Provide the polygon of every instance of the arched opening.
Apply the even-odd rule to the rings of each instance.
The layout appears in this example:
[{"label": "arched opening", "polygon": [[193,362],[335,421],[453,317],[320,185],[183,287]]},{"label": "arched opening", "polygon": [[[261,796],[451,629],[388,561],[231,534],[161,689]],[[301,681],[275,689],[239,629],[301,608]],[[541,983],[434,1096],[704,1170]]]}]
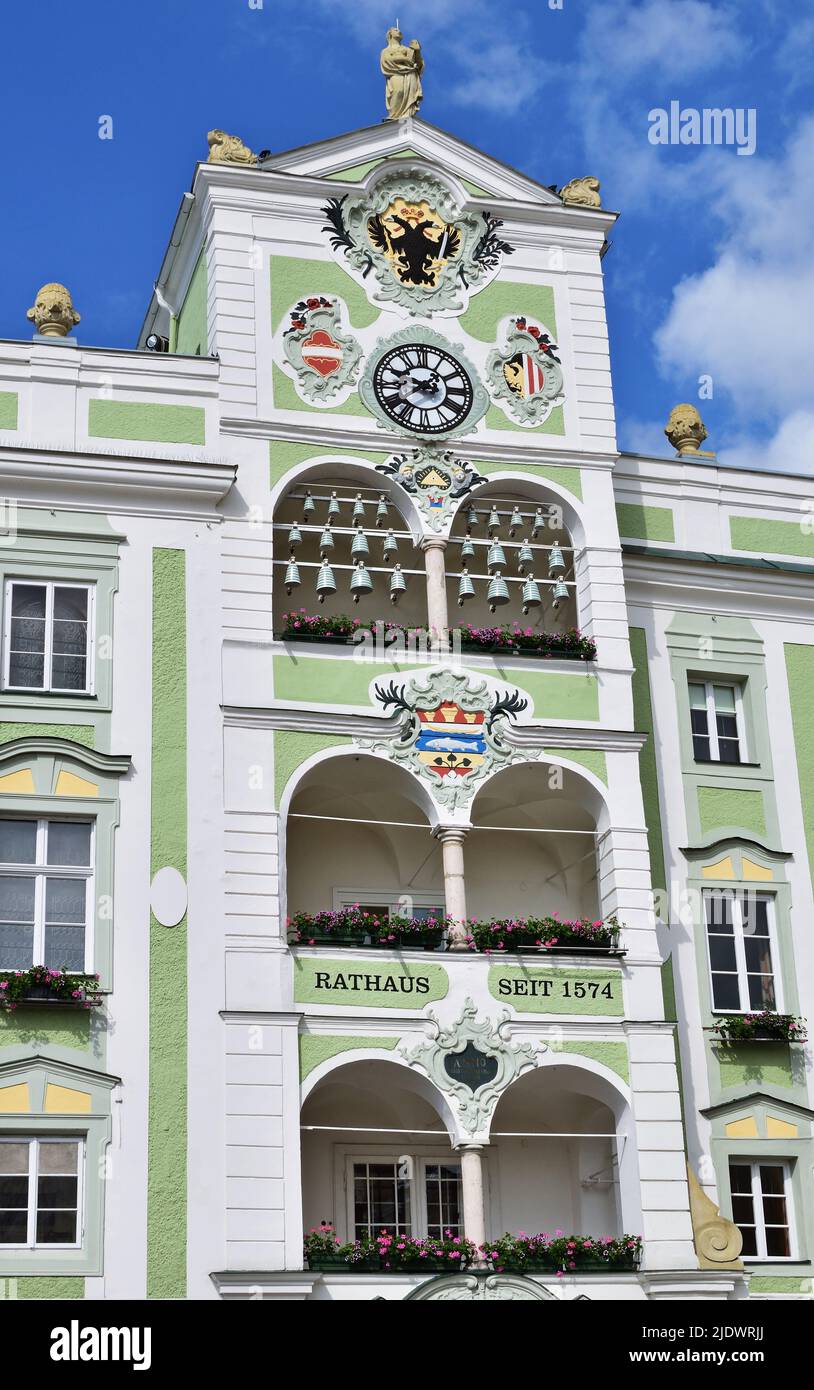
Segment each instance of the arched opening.
[{"label": "arched opening", "polygon": [[[377,620],[391,619],[406,627],[426,624],[426,576],[422,553],[416,547],[417,523],[410,500],[390,479],[361,464],[326,461],[301,472],[279,498],[273,516],[273,606],[275,634],[287,632],[284,615],[296,609],[324,619],[346,615],[369,627]],[[392,580],[398,564],[405,588],[391,601]],[[359,578],[359,561],[364,565],[364,588],[352,589],[352,581]]]},{"label": "arched opening", "polygon": [[597,871],[596,834],[601,798],[586,780],[571,770],[545,762],[519,764],[499,772],[483,785],[474,800],[471,812],[472,827],[464,847],[468,915],[485,921],[491,918],[539,918],[558,915],[563,919],[596,918],[600,911]]},{"label": "arched opening", "polygon": [[320,1080],[304,1102],[301,1115],[303,1215],[306,1231],[327,1221],[343,1242],[376,1235],[383,1227],[394,1233],[413,1235],[440,1235],[443,1228],[461,1229],[460,1163],[450,1144],[451,1120],[442,1095],[419,1073],[393,1062],[365,1059],[337,1067]]},{"label": "arched opening", "polygon": [[286,825],[286,886],[288,915],[334,911],[357,903],[382,915],[410,916],[417,920],[444,915],[444,888],[441,847],[431,836],[429,799],[421,783],[404,770],[371,755],[352,754],[324,759],[308,770],[298,784],[290,802]]},{"label": "arched opening", "polygon": [[620,1121],[627,1108],[620,1094],[604,1079],[577,1065],[544,1065],[520,1077],[503,1094],[492,1117],[487,1165],[490,1175],[489,1232],[583,1234],[590,1237],[622,1235],[624,1226],[619,1167],[626,1141],[619,1137]]},{"label": "arched opening", "polygon": [[[455,515],[446,551],[447,597],[451,626],[458,620],[476,627],[491,627],[511,622],[535,632],[564,632],[579,626],[577,591],[579,553],[567,524],[564,507],[559,498],[531,480],[525,483],[515,478],[488,482],[463,501]],[[490,586],[502,579],[505,593],[492,598],[496,611],[490,609]],[[474,592],[460,604],[464,570]]]}]

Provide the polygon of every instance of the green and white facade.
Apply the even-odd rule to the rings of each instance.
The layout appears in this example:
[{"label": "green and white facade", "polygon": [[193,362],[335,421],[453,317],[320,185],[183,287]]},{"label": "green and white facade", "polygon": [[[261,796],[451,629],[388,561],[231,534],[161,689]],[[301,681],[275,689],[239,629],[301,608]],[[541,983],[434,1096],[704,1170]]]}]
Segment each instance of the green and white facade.
[{"label": "green and white facade", "polygon": [[[16,1297],[349,1299],[425,1297],[625,1300],[810,1298],[814,1235],[810,1085],[804,1044],[716,1039],[715,1018],[755,1008],[754,975],[772,976],[777,1011],[814,1017],[814,635],[810,622],[814,549],[807,479],[718,467],[713,456],[635,457],[617,452],[601,261],[616,214],[577,205],[416,118],[355,132],[251,166],[201,163],[182,202],[136,350],[109,349],[41,336],[0,344],[3,654],[0,724],[1,971],[58,961],[69,928],[83,934],[86,971],[100,973],[101,1005],[88,1010],[34,1000],[0,1016],[0,1206],[13,1239],[0,1243],[0,1288]],[[343,1241],[382,1221],[387,1183],[404,1227],[417,1236],[449,1223],[479,1241],[513,1231],[644,1237],[639,1268],[430,1280],[422,1273],[303,1269],[302,1232],[329,1221]],[[379,359],[404,343],[447,352],[468,371],[472,409],[430,437],[390,422],[375,393]],[[393,649],[376,623],[481,627],[522,618],[519,548],[527,539],[542,601],[520,625],[560,634],[573,625],[596,644],[595,660],[481,649]],[[448,913],[455,925],[444,950],[290,943],[287,919],[360,904],[389,912]],[[620,921],[620,952],[464,950],[465,921],[551,916]],[[397,200],[426,208],[456,241],[429,289],[405,289],[393,257],[364,237]],[[308,640],[284,618],[295,607],[310,615],[356,614],[370,641]],[[57,678],[61,608],[84,644],[84,676],[69,689]],[[476,730],[466,771],[436,726],[427,756],[421,721]],[[544,400],[529,324],[550,337],[560,371]],[[510,600],[491,617],[489,545],[502,544]],[[350,602],[359,501],[371,590]],[[468,1048],[488,1064],[474,1090],[446,1060]],[[316,601],[325,525],[331,520],[334,592]],[[723,933],[709,933],[706,901],[715,890],[733,905]],[[457,608],[468,530],[474,598]],[[442,480],[467,465],[475,485],[451,497]],[[514,392],[502,366],[513,358],[533,386]],[[286,594],[293,525],[300,585]],[[396,609],[389,600],[395,563],[407,583]],[[756,949],[743,905],[759,901]],[[169,352],[146,351],[149,333],[169,338]],[[321,346],[338,370],[309,369]],[[732,1230],[733,1188],[747,1254]],[[491,227],[492,253],[475,254]]]}]

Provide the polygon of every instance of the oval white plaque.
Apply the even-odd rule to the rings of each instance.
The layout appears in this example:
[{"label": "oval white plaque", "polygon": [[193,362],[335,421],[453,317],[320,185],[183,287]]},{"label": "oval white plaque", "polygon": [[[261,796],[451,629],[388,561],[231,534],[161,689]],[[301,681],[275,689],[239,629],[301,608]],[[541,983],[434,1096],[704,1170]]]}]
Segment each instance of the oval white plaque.
[{"label": "oval white plaque", "polygon": [[150,899],[152,912],[158,922],[165,927],[174,927],[182,920],[187,908],[187,886],[184,878],[178,870],[170,866],[160,869],[152,879]]}]

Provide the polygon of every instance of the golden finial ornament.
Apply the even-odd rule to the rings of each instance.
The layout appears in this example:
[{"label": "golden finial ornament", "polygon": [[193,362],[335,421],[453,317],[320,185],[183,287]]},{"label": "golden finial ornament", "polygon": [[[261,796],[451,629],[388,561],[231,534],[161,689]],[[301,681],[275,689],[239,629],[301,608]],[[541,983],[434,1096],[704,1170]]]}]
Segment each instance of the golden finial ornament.
[{"label": "golden finial ornament", "polygon": [[80,315],[74,308],[70,292],[63,284],[51,282],[42,286],[36,294],[34,305],[27,310],[27,318],[34,323],[37,334],[48,337],[66,337],[76,324],[80,323]]},{"label": "golden finial ornament", "polygon": [[671,412],[664,433],[679,455],[698,453],[708,434],[698,411],[692,404],[682,403],[676,405]]}]

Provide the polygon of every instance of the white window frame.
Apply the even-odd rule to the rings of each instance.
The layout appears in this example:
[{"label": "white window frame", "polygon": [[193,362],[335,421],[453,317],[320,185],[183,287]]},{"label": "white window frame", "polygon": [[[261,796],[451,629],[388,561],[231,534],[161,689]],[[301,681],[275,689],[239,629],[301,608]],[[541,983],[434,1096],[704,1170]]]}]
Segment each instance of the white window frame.
[{"label": "white window frame", "polygon": [[707,735],[710,746],[710,762],[721,764],[714,694],[714,686],[725,687],[734,691],[736,724],[738,738],[739,760],[737,764],[726,763],[721,765],[729,767],[749,762],[743,703],[743,684],[734,680],[720,679],[705,679],[688,676],[688,691],[691,712],[693,707],[689,687],[694,685],[704,687],[708,730]]},{"label": "white window frame", "polygon": [[[92,583],[78,583],[70,581],[42,579],[17,575],[6,579],[4,601],[3,643],[4,650],[2,674],[3,689],[32,694],[41,693],[51,693],[69,696],[93,696],[95,692],[96,612],[96,585]],[[46,591],[45,632],[43,686],[20,686],[10,684],[12,601],[12,591],[15,584],[28,587],[43,587]],[[52,678],[54,590],[58,588],[81,590],[88,594],[87,613],[86,683],[83,688],[64,687],[52,685]]]},{"label": "white window frame", "polygon": [[[731,1204],[733,1196],[729,1164],[749,1166],[751,1171],[751,1185],[756,1241],[759,1252],[755,1255],[744,1255],[744,1259],[749,1262],[781,1263],[798,1259],[792,1187],[791,1165],[787,1160],[770,1157],[755,1159],[729,1153],[727,1164]],[[790,1253],[786,1256],[768,1254],[766,1248],[766,1226],[759,1172],[760,1166],[774,1166],[782,1169]],[[769,1223],[770,1229],[774,1223]]]},{"label": "white window frame", "polygon": [[444,895],[443,887],[436,893],[424,891],[399,892],[398,890],[334,888],[332,905],[334,910],[350,907],[357,903],[364,905],[380,903],[387,906],[391,911],[398,911],[399,904],[406,896],[411,899],[416,908],[439,908],[442,918],[445,914]]},{"label": "white window frame", "polygon": [[[47,877],[86,879],[85,914],[84,963],[83,972],[73,971],[67,973],[92,973],[95,948],[95,928],[96,818],[48,816],[35,817],[22,813],[5,815],[1,819],[36,823],[36,863],[0,863],[0,877],[35,877],[34,923],[31,966],[43,964],[45,948],[45,886]],[[62,866],[46,864],[46,825],[66,821],[90,825],[89,866]]]},{"label": "white window frame", "polygon": [[[0,1244],[0,1255],[6,1251],[27,1249],[41,1251],[79,1249],[83,1247],[85,1231],[84,1199],[85,1185],[86,1141],[85,1136],[51,1134],[39,1136],[7,1133],[0,1136],[0,1145],[5,1143],[16,1144],[27,1143],[29,1147],[27,1237],[25,1242]],[[39,1170],[39,1149],[41,1144],[46,1142],[75,1143],[78,1149],[77,1164],[77,1212],[76,1223],[77,1239],[72,1242],[38,1242],[36,1238],[37,1210],[37,1197]]]},{"label": "white window frame", "polygon": [[[355,1237],[354,1184],[353,1166],[358,1163],[393,1164],[406,1160],[411,1164],[410,1187],[411,1238],[426,1238],[428,1222],[426,1192],[426,1165],[442,1164],[462,1168],[460,1156],[452,1150],[431,1149],[407,1152],[391,1147],[384,1151],[342,1149],[337,1156],[335,1176],[339,1199],[334,1209],[344,1212],[344,1238],[351,1242]],[[463,1223],[463,1198],[461,1198],[461,1226]]]},{"label": "white window frame", "polygon": [[[715,888],[708,887],[702,890],[703,921],[710,993],[711,1013],[724,1016],[758,1012],[749,1002],[748,980],[741,899],[751,890]],[[740,1004],[738,1008],[728,1008],[714,1005],[714,987],[708,924],[706,913],[706,899],[715,895],[726,894],[732,905],[733,937],[735,946],[736,966]],[[775,997],[775,1012],[784,1012],[781,966],[776,917],[776,898],[774,894],[758,891],[753,897],[766,901],[769,932],[769,941]],[[728,933],[716,933],[712,934],[728,935]]]}]

